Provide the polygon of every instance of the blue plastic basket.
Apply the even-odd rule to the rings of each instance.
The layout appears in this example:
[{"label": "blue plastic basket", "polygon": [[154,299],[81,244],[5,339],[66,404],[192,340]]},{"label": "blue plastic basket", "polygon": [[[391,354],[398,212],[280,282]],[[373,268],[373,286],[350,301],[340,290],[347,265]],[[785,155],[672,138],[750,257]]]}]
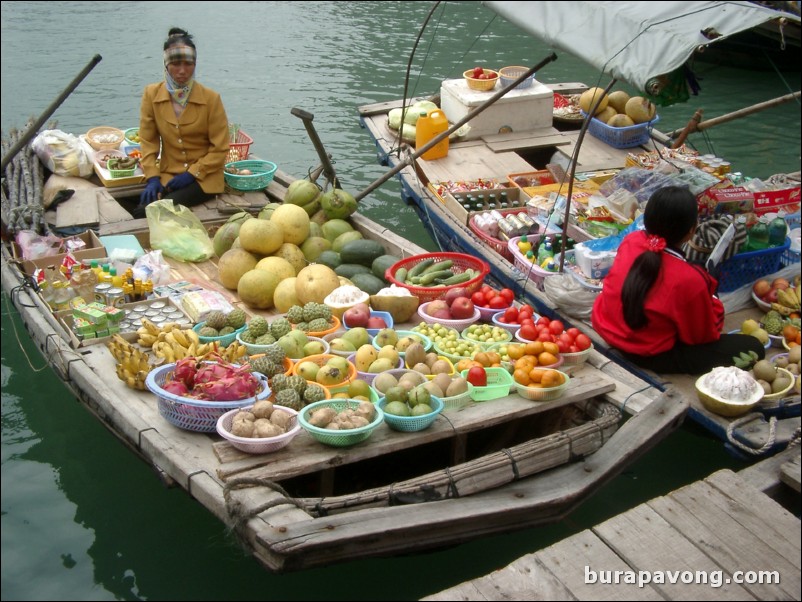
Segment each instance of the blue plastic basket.
[{"label": "blue plastic basket", "polygon": [[251,175],[241,175],[224,172],[224,176],[227,184],[232,188],[243,191],[261,190],[267,187],[272,181],[277,169],[277,165],[271,161],[248,160],[231,162],[225,165],[226,168],[247,169],[254,173]]},{"label": "blue plastic basket", "polygon": [[[403,416],[384,413],[384,420],[390,428],[397,431],[410,432],[415,432],[423,430],[431,426],[442,411],[444,407],[444,403],[439,397],[431,396],[431,401],[430,405],[433,411],[427,414],[416,416]],[[383,412],[388,402],[383,396],[378,402],[378,406]]]},{"label": "blue plastic basket", "polygon": [[[659,122],[659,116],[655,115],[654,119],[648,122],[626,127],[612,127],[595,118],[591,119],[588,128],[590,134],[611,146],[618,149],[631,148],[649,143],[651,130],[655,123]],[[581,111],[583,118],[587,116],[587,113]]]},{"label": "blue plastic basket", "polygon": [[744,286],[753,284],[757,280],[765,277],[781,269],[783,256],[790,248],[790,238],[787,237],[784,245],[766,249],[736,254],[722,263],[719,276],[719,292],[731,292]]},{"label": "blue plastic basket", "polygon": [[256,396],[236,401],[212,401],[195,399],[173,394],[167,391],[163,387],[172,377],[176,364],[172,363],[153,369],[146,378],[146,386],[158,399],[159,414],[176,427],[191,431],[208,433],[215,432],[218,419],[225,413],[230,410],[253,405],[256,401],[269,397],[271,393],[267,377],[259,373],[252,373],[260,381],[261,387]]}]

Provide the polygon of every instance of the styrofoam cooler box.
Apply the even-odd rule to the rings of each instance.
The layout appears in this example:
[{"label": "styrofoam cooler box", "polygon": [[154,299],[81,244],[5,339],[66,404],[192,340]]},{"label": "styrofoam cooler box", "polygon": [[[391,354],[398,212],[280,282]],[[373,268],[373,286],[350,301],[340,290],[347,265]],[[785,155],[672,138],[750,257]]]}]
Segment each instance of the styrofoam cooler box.
[{"label": "styrofoam cooler box", "polygon": [[[551,127],[553,115],[553,91],[545,85],[535,80],[529,88],[511,90],[469,122],[471,129],[464,139],[475,139],[483,136],[507,132],[526,131]],[[441,107],[450,122],[455,123],[482,104],[501,88],[497,87],[486,92],[469,89],[464,78],[443,81],[441,88]]]}]

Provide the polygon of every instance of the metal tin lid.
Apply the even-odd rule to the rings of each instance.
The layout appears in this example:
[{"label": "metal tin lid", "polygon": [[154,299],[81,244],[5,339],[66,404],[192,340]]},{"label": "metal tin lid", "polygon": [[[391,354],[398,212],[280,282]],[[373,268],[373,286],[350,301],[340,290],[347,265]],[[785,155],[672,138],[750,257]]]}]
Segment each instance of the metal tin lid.
[{"label": "metal tin lid", "polygon": [[159,315],[156,315],[151,318],[151,321],[155,324],[163,323],[167,321],[166,320],[163,316]]},{"label": "metal tin lid", "polygon": [[119,296],[123,296],[124,292],[122,288],[116,287],[111,287],[107,292],[108,295]]},{"label": "metal tin lid", "polygon": [[184,317],[183,317],[176,319],[176,323],[180,325],[187,325],[191,324],[191,322],[188,318]]},{"label": "metal tin lid", "polygon": [[162,310],[166,307],[166,303],[162,301],[158,301],[150,304],[151,309]]},{"label": "metal tin lid", "polygon": [[147,318],[162,317],[161,314],[160,310],[147,309],[144,314]]},{"label": "metal tin lid", "polygon": [[106,292],[113,287],[112,286],[112,285],[108,283],[100,283],[95,286],[94,290],[97,292]]},{"label": "metal tin lid", "polygon": [[133,308],[133,311],[138,314],[142,314],[146,313],[149,309],[147,305],[138,305]]}]

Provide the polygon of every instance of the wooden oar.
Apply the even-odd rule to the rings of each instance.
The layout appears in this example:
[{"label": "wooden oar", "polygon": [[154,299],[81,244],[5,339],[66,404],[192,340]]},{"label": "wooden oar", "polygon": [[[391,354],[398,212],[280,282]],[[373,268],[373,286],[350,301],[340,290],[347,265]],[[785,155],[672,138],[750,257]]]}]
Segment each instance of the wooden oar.
[{"label": "wooden oar", "polygon": [[5,169],[7,165],[22,148],[35,136],[39,129],[96,65],[103,59],[98,53],[90,61],[83,69],[41,115],[26,131],[9,150],[5,156],[3,156],[0,166],[0,173],[5,173]]},{"label": "wooden oar", "polygon": [[670,138],[679,135],[687,130],[686,135],[698,131],[703,131],[719,124],[728,122],[733,120],[739,118],[800,98],[801,91],[799,91],[779,97],[760,103],[705,121],[696,123],[693,118],[684,128],[675,130],[666,135]]}]

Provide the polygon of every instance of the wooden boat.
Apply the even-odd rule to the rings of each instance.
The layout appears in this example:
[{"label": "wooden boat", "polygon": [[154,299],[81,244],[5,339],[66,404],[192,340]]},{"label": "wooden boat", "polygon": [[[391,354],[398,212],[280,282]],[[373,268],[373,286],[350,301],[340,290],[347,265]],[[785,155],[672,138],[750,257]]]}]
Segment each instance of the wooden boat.
[{"label": "wooden boat", "polygon": [[[555,155],[573,156],[580,138],[580,130],[555,120],[553,126],[527,131],[491,134],[467,141],[451,141],[448,156],[429,162],[416,156],[412,145],[398,143],[397,133],[388,126],[388,111],[402,105],[400,100],[360,107],[361,122],[376,145],[378,160],[397,172],[404,201],[412,205],[435,240],[445,249],[466,253],[486,259],[491,267],[491,276],[499,285],[511,288],[540,313],[574,323],[590,334],[596,347],[639,376],[659,387],[671,384],[683,392],[691,406],[690,416],[726,442],[737,455],[748,458],[756,449],[761,454],[773,453],[785,447],[794,437],[800,424],[798,396],[783,403],[781,408],[765,408],[780,419],[776,426],[766,417],[756,413],[751,421],[728,419],[709,412],[697,398],[693,378],[679,375],[659,375],[640,369],[609,350],[603,340],[595,335],[589,322],[564,313],[543,290],[542,280],[537,284],[496,244],[470,227],[467,212],[456,203],[453,195],[439,194],[437,182],[469,182],[481,179],[505,182],[510,174],[531,173],[547,173],[546,168]],[[585,136],[578,153],[576,173],[616,171],[625,167],[628,152],[646,152],[646,147],[618,149],[595,137]],[[750,303],[748,307],[729,312],[725,322],[725,331],[737,329],[746,318],[760,319],[762,312]],[[555,84],[548,87],[565,95],[580,92],[586,88],[581,84]],[[588,239],[590,235],[569,223],[566,233],[579,241]],[[651,143],[663,146],[667,139],[664,134],[653,130]],[[785,269],[789,276],[795,272],[792,266]],[[727,307],[727,294],[723,298]]]},{"label": "wooden boat", "polygon": [[[2,285],[30,335],[57,374],[91,412],[132,451],[154,467],[166,484],[181,486],[227,526],[236,529],[248,550],[267,568],[274,571],[296,570],[366,557],[397,554],[450,545],[476,537],[546,523],[563,517],[681,423],[688,407],[673,391],[662,392],[595,351],[575,373],[564,397],[538,404],[513,394],[444,413],[427,431],[401,434],[381,425],[368,441],[349,448],[326,447],[302,432],[287,447],[270,454],[252,455],[239,452],[219,436],[182,430],[164,419],[153,394],[128,388],[115,376],[115,362],[105,344],[81,345],[33,287],[9,240],[3,244]],[[264,194],[222,195],[193,210],[208,227],[224,222],[233,207],[259,208],[269,201],[281,201],[293,178],[279,171]],[[98,231],[100,235],[133,234],[148,249],[147,221],[133,219],[115,200],[138,195],[139,186],[100,189],[104,201]],[[185,263],[168,259],[174,276],[222,293],[237,307],[243,304],[218,282],[215,262]],[[387,251],[405,257],[425,251],[357,213],[350,220],[365,237],[380,241]],[[273,315],[245,308],[248,314]],[[622,424],[621,416],[633,415]]]}]

